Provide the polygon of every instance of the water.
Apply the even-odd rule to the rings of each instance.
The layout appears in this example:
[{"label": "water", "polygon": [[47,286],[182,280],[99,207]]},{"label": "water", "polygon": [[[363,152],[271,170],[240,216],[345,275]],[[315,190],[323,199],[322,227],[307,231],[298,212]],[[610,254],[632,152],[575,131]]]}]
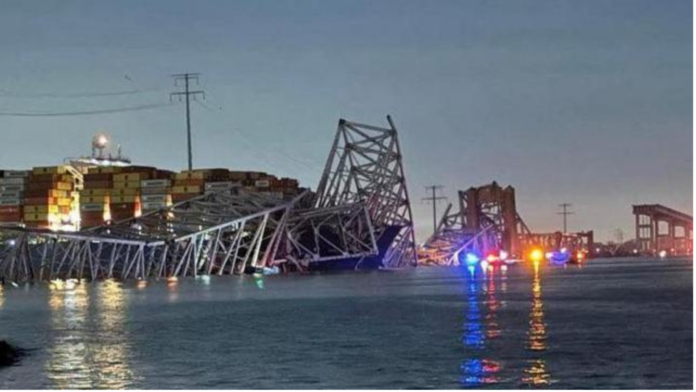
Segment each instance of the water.
[{"label": "water", "polygon": [[106,282],[63,287],[4,287],[0,295],[0,338],[31,350],[19,365],[0,370],[0,388],[459,388],[463,387],[640,388],[692,388],[693,370],[692,336],[693,332],[692,260],[613,260],[592,260],[582,268],[522,265],[486,272],[454,268],[421,268],[416,270],[300,276],[226,277],[142,284]]}]

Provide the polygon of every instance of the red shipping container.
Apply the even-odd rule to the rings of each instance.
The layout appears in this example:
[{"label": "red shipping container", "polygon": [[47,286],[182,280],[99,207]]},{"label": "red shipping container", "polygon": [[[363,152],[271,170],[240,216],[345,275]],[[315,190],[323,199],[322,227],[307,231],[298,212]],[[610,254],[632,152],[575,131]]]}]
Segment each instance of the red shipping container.
[{"label": "red shipping container", "polygon": [[136,211],[136,209],[139,204],[140,203],[114,203],[110,204],[110,211],[112,214],[124,211],[124,212],[127,211],[132,213]]},{"label": "red shipping container", "polygon": [[111,181],[113,177],[113,173],[91,173],[84,175],[83,179],[85,183],[90,182]]},{"label": "red shipping container", "polygon": [[28,197],[24,199],[24,204],[27,205],[54,205],[56,202],[56,198],[50,197]]},{"label": "red shipping container", "polygon": [[15,213],[0,213],[0,222],[20,222],[22,219],[22,215],[19,211]]},{"label": "red shipping container", "polygon": [[84,185],[84,189],[106,189],[111,188],[113,187],[113,183],[110,179],[109,181],[85,181]]},{"label": "red shipping container", "polygon": [[7,213],[20,213],[22,212],[22,208],[19,206],[0,206],[0,214]]}]

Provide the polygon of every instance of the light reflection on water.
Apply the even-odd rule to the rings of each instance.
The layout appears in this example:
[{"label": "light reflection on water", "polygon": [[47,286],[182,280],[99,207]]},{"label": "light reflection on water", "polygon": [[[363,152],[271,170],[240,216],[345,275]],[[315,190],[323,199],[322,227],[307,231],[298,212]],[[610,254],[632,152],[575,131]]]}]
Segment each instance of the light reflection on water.
[{"label": "light reflection on water", "polygon": [[125,333],[125,297],[122,286],[118,282],[109,281],[91,286],[85,283],[55,282],[50,285],[49,296],[50,320],[52,328],[57,334],[48,350],[48,358],[45,366],[47,375],[51,388],[61,389],[90,388],[120,389],[130,387],[134,379],[128,364],[129,343]]},{"label": "light reflection on water", "polygon": [[530,313],[529,329],[527,333],[528,339],[526,346],[527,350],[533,353],[533,357],[529,359],[522,378],[522,383],[533,386],[544,386],[550,384],[550,375],[547,368],[546,362],[542,354],[547,350],[547,346],[546,342],[547,338],[546,324],[544,320],[544,313],[539,263],[533,263],[534,273],[532,288],[532,307]]},{"label": "light reflection on water", "polygon": [[[467,387],[475,387],[488,384],[494,384],[499,382],[498,374],[502,367],[500,362],[486,357],[484,351],[488,342],[501,337],[501,331],[496,314],[501,305],[496,296],[496,285],[495,281],[498,270],[491,268],[488,272],[486,268],[481,269],[469,266],[467,278],[467,299],[468,305],[465,319],[463,343],[468,356],[460,366],[462,373],[460,383]],[[482,301],[479,297],[479,290],[482,290],[485,297]],[[483,305],[483,309],[480,308],[479,304]]]}]

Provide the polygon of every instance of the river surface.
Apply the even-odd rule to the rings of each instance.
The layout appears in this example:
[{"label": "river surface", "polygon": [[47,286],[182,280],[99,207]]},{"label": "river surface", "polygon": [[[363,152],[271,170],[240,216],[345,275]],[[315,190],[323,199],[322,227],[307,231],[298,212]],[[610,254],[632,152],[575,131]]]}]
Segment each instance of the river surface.
[{"label": "river surface", "polygon": [[107,282],[1,288],[0,296],[0,338],[30,350],[18,365],[0,370],[0,388],[390,388],[518,388],[523,387],[576,388],[693,388],[693,260],[610,259],[589,261],[584,266],[516,265],[503,269],[423,268],[402,271],[257,277],[249,276],[181,279],[177,282]]}]

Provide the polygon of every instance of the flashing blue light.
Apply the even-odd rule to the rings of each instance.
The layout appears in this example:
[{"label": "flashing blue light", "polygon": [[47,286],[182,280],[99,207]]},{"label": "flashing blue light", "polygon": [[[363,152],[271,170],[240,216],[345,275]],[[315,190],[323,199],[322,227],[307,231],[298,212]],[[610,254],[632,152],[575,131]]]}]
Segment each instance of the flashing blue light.
[{"label": "flashing blue light", "polygon": [[470,265],[478,263],[480,260],[479,256],[474,253],[468,252],[470,253],[466,253],[465,258],[466,263]]},{"label": "flashing blue light", "polygon": [[550,259],[550,261],[554,263],[555,264],[564,264],[568,262],[570,258],[570,256],[564,248],[565,252],[562,250],[559,252],[552,252]]}]

